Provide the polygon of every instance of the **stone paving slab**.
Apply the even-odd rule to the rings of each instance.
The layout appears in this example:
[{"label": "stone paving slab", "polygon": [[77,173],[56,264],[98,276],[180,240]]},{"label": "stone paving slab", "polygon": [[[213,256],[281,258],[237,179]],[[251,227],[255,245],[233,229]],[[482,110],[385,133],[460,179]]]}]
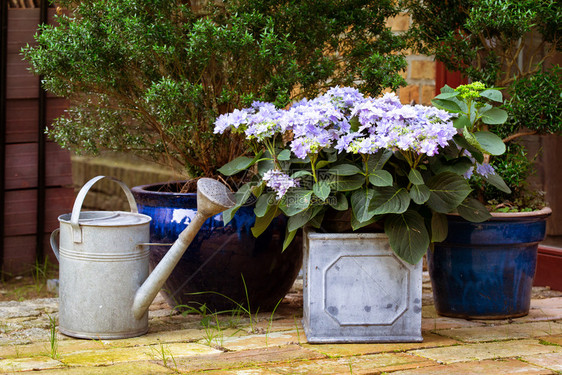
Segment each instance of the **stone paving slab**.
[{"label": "stone paving slab", "polygon": [[465,342],[478,342],[493,341],[513,339],[518,339],[533,338],[552,335],[562,334],[562,324],[554,322],[549,321],[545,322],[537,322],[517,324],[511,324],[491,325],[468,328],[464,328],[444,330],[439,330],[435,333]]},{"label": "stone paving slab", "polygon": [[6,359],[0,360],[0,373],[12,373],[24,371],[35,371],[39,370],[59,368],[64,367],[64,364],[59,361],[44,356],[42,357],[22,358]]},{"label": "stone paving slab", "polygon": [[555,345],[562,346],[562,335],[554,335],[543,338],[542,337],[542,341]]},{"label": "stone paving slab", "polygon": [[306,361],[280,366],[273,366],[267,368],[278,374],[311,375],[319,375],[324,374],[328,375],[337,374],[373,374],[375,369],[379,372],[390,372],[398,370],[415,368],[431,366],[435,365],[435,362],[419,357],[404,353],[381,353],[381,354],[354,356],[330,359],[311,361]]},{"label": "stone paving slab", "polygon": [[[234,352],[226,352],[218,354],[197,357],[186,359],[176,359],[177,369],[182,372],[189,372],[209,370],[226,370],[252,368],[257,366],[262,367],[268,364],[290,363],[294,365],[300,361],[305,361],[323,358],[326,357],[317,352],[303,348],[297,345],[287,345],[289,346],[267,348],[265,349],[253,349]],[[163,364],[160,360],[158,363]]]},{"label": "stone paving slab", "polygon": [[239,350],[254,349],[266,348],[274,346],[297,344],[307,341],[303,331],[294,331],[283,331],[271,332],[267,334],[252,335],[243,337],[229,337],[224,340],[221,346],[228,350],[235,351]]},{"label": "stone paving slab", "polygon": [[523,356],[521,359],[531,364],[533,364],[555,371],[562,372],[562,353],[548,353],[546,354],[530,356]]},{"label": "stone paving slab", "polygon": [[452,339],[427,332],[423,332],[423,342],[411,343],[386,343],[352,344],[324,344],[316,345],[303,343],[303,347],[315,350],[329,357],[336,357],[353,356],[389,352],[397,352],[406,351],[424,348],[431,348],[436,347],[457,345],[459,342]]},{"label": "stone paving slab", "polygon": [[123,363],[107,366],[79,367],[59,369],[44,371],[34,371],[33,375],[39,374],[40,375],[130,375],[128,374],[157,375],[173,374],[177,373],[173,370],[152,362],[146,361],[140,361],[136,362]]},{"label": "stone paving slab", "polygon": [[[81,351],[68,354],[62,354],[59,360],[68,366],[92,366],[109,365],[113,364],[146,360],[157,360],[161,358],[162,347],[157,345],[153,346],[142,346]],[[205,345],[190,343],[173,343],[169,344],[162,344],[164,348],[164,353],[174,357],[191,357],[219,353],[220,351]]]},{"label": "stone paving slab", "polygon": [[485,375],[489,374],[508,375],[520,375],[531,374],[535,375],[552,374],[550,370],[543,368],[514,359],[503,359],[499,360],[486,360],[478,362],[473,361],[467,362],[456,363],[448,365],[443,365],[421,368],[410,370],[393,372],[392,375]]},{"label": "stone paving slab", "polygon": [[458,362],[479,361],[490,359],[512,358],[524,355],[533,355],[549,353],[558,353],[562,356],[562,347],[549,345],[540,344],[539,340],[528,340],[515,340],[473,344],[469,344],[429,349],[414,350],[411,353],[442,363],[447,364]]}]

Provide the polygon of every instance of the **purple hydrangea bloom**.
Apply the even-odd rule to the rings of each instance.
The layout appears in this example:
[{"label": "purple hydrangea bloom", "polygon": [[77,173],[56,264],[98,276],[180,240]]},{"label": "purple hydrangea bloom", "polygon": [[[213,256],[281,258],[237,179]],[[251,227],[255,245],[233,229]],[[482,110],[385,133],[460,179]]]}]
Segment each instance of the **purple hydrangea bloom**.
[{"label": "purple hydrangea bloom", "polygon": [[277,194],[277,199],[281,199],[286,193],[290,188],[300,186],[297,180],[292,178],[283,172],[278,170],[273,169],[268,171],[264,175],[262,180],[266,182],[266,186],[274,190]]},{"label": "purple hydrangea bloom", "polygon": [[496,173],[494,168],[493,167],[493,166],[488,163],[481,164],[477,163],[476,166],[476,173],[484,177],[487,177]]},{"label": "purple hydrangea bloom", "polygon": [[[303,99],[286,110],[281,110],[269,103],[255,102],[250,109],[235,110],[231,114],[220,116],[215,123],[215,132],[221,133],[228,127],[243,131],[248,139],[256,139],[260,142],[277,134],[292,132],[293,139],[290,143],[290,148],[297,157],[304,159],[308,155],[319,152],[323,148],[334,147],[340,152],[370,154],[382,149],[409,151],[432,156],[448,143],[457,132],[452,123],[452,117],[448,112],[431,107],[403,105],[393,92],[376,99],[364,97],[358,90],[346,87],[333,87],[325,94],[311,100]],[[353,130],[351,124],[358,120],[359,126]]]}]

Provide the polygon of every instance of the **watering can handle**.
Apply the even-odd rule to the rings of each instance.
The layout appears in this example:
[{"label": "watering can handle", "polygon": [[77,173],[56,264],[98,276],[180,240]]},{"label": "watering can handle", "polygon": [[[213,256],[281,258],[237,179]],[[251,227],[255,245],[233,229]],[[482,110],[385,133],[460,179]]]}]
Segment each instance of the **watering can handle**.
[{"label": "watering can handle", "polygon": [[119,184],[123,190],[129,203],[132,213],[138,213],[138,210],[136,202],[129,188],[123,182],[112,177],[100,176],[96,176],[90,180],[82,187],[77,196],[72,211],[70,223],[73,230],[73,238],[74,242],[78,243],[82,242],[82,233],[78,222],[79,220],[80,212],[85,198],[91,187],[100,180],[106,178]]},{"label": "watering can handle", "polygon": [[59,260],[60,262],[59,255],[59,246],[58,246],[60,230],[61,229],[57,228],[51,233],[50,240],[51,247],[58,261]]}]

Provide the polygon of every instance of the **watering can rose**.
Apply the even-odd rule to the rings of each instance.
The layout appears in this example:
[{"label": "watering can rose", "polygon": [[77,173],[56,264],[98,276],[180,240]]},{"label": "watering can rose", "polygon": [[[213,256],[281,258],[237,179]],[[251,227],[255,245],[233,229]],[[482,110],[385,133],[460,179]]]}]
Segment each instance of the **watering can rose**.
[{"label": "watering can rose", "polygon": [[427,250],[431,241],[441,241],[448,231],[444,214],[457,211],[462,215],[470,210],[469,220],[480,221],[488,218],[485,207],[468,197],[471,190],[464,176],[475,168],[477,163],[457,141],[463,134],[452,122],[457,116],[443,109],[419,105],[402,105],[395,94],[389,93],[379,98],[364,97],[356,88],[336,87],[313,99],[304,99],[285,109],[280,109],[269,103],[256,102],[250,107],[222,115],[215,121],[215,133],[234,132],[243,134],[251,142],[253,154],[240,156],[218,170],[226,176],[249,170],[251,179],[236,192],[237,205],[223,214],[226,220],[253,195],[257,198],[255,212],[257,219],[252,231],[256,237],[265,230],[273,218],[282,213],[289,217],[285,245],[289,244],[298,229],[306,225],[320,227],[325,213],[329,208],[341,211],[351,208],[351,226],[355,230],[376,221],[383,221],[392,248],[398,256],[410,263],[416,263]]}]

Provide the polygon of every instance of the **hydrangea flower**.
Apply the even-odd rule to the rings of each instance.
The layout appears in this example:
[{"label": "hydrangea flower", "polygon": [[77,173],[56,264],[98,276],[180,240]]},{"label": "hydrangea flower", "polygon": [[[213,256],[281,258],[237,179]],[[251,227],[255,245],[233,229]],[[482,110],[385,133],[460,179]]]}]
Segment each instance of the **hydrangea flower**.
[{"label": "hydrangea flower", "polygon": [[474,171],[475,167],[471,167],[463,176],[467,179],[471,178],[474,173],[475,173],[485,178],[490,177],[488,176],[496,174],[495,170],[491,164],[487,163],[482,164],[478,163],[476,163],[476,171]]},{"label": "hydrangea flower", "polygon": [[247,139],[256,139],[259,141],[269,138],[278,133],[282,133],[286,130],[283,123],[280,119],[283,114],[283,112],[270,103],[260,102],[254,102],[250,108],[239,110],[234,110],[233,112],[219,116],[215,123],[214,134],[221,134],[230,127],[245,133]]},{"label": "hydrangea flower", "polygon": [[[215,125],[215,132],[221,133],[229,127],[243,131],[248,139],[256,139],[260,141],[280,133],[292,132],[293,139],[290,143],[290,149],[297,157],[302,159],[324,148],[334,147],[340,152],[371,154],[381,149],[408,151],[434,156],[440,147],[445,147],[457,132],[452,123],[452,114],[434,107],[403,105],[393,92],[376,99],[364,97],[358,90],[346,87],[333,87],[325,94],[311,100],[303,99],[286,110],[277,109],[271,103],[255,102],[250,109],[234,111],[227,115],[220,116]],[[360,125],[353,130],[351,122],[357,121]]]},{"label": "hydrangea flower", "polygon": [[449,141],[457,132],[452,123],[452,117],[448,112],[434,108],[419,105],[413,106],[401,104],[397,96],[393,94],[385,94],[382,98],[365,100],[357,104],[351,111],[351,115],[356,117],[360,124],[358,134],[344,139],[348,141],[347,146],[342,137],[338,143],[337,147],[340,151],[344,150],[348,152],[367,154],[374,153],[382,148],[407,151],[413,151],[417,153],[432,156],[436,154],[439,148],[447,145]]},{"label": "hydrangea flower", "polygon": [[297,180],[292,178],[286,174],[279,170],[271,169],[264,174],[263,179],[266,183],[266,186],[274,190],[277,194],[277,199],[281,199],[286,193],[290,188],[300,186]]}]

